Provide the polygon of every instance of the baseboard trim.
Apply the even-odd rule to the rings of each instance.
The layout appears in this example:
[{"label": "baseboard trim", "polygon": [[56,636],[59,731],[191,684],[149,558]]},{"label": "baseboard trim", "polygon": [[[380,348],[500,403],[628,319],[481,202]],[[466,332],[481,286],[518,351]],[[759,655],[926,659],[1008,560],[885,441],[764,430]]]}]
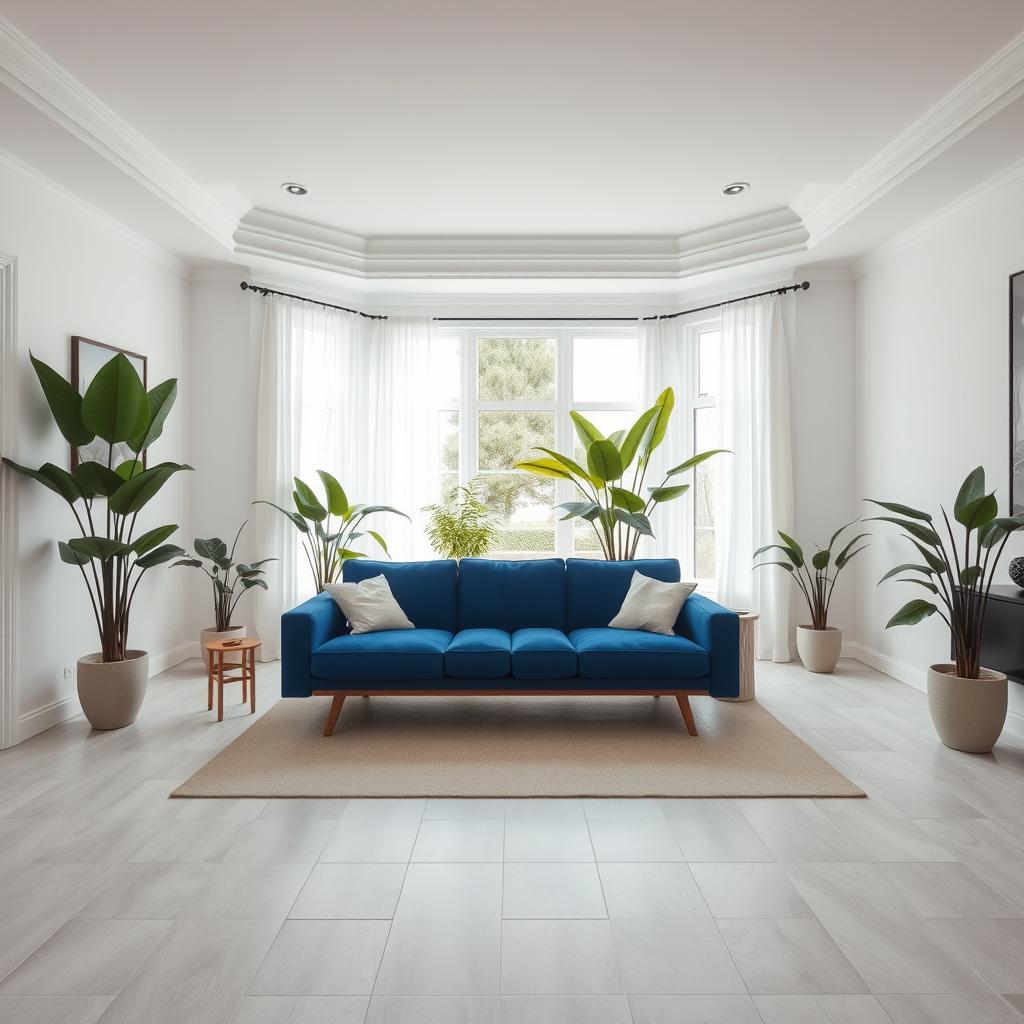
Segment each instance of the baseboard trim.
[{"label": "baseboard trim", "polygon": [[165,652],[150,656],[149,679],[192,658],[199,658],[199,643],[197,641],[181,644]]},{"label": "baseboard trim", "polygon": [[906,663],[857,642],[843,643],[843,655],[854,659],[890,677],[907,684],[921,691],[926,692],[927,671],[918,667]]}]

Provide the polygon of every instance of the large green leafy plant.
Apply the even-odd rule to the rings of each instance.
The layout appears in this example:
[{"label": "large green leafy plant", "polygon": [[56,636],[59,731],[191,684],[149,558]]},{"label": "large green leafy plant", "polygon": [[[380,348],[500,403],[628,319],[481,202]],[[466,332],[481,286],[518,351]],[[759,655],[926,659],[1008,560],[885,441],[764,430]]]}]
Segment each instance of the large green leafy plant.
[{"label": "large green leafy plant", "polygon": [[247,523],[243,523],[236,534],[229,552],[225,542],[219,538],[196,538],[193,545],[196,557],[186,557],[174,562],[174,566],[187,566],[201,569],[211,581],[216,631],[223,632],[232,628],[232,616],[237,603],[248,590],[257,587],[267,590],[268,586],[262,566],[277,559],[269,558],[249,563],[235,563],[234,559],[238,541]]},{"label": "large green leafy plant", "polygon": [[912,599],[891,617],[886,628],[916,624],[936,613],[945,621],[950,631],[957,676],[969,679],[981,679],[981,644],[990,591],[999,561],[1010,535],[1024,527],[1024,515],[1000,517],[994,492],[986,492],[984,468],[978,467],[969,474],[959,489],[953,508],[955,527],[941,506],[942,526],[937,530],[931,514],[899,503],[869,500],[894,515],[874,517],[878,520],[896,524],[921,556],[922,562],[903,563],[886,572],[878,584],[892,578],[921,587],[936,599]]},{"label": "large green leafy plant", "polygon": [[467,487],[460,487],[449,500],[428,506],[424,509],[429,515],[426,532],[433,548],[444,558],[483,557],[489,552],[498,532],[498,526],[490,510],[481,497],[479,480],[472,480]]},{"label": "large green leafy plant", "polygon": [[[4,458],[6,466],[45,485],[69,504],[81,535],[57,543],[61,559],[79,569],[88,591],[100,640],[103,662],[126,660],[130,616],[138,584],[149,569],[185,554],[181,547],[164,543],[177,529],[176,525],[160,526],[138,533],[138,515],[174,474],[192,467],[167,461],[144,469],[143,458],[149,446],[158,439],[177,395],[177,381],[170,378],[147,392],[127,357],[119,353],[98,371],[83,396],[55,370],[33,356],[31,361],[53,418],[70,445],[78,450],[99,438],[106,443],[106,460],[80,462],[73,474],[50,462],[34,470]],[[125,444],[135,456],[114,464],[115,450]]]},{"label": "large green leafy plant", "polygon": [[535,475],[571,481],[578,490],[578,499],[555,506],[564,512],[562,520],[581,519],[591,524],[606,560],[622,560],[635,558],[641,536],[654,537],[650,516],[657,505],[679,499],[691,485],[675,482],[675,478],[725,450],[717,449],[696,454],[668,470],[659,485],[647,487],[646,478],[652,455],[664,440],[674,405],[673,388],[666,388],[651,408],[645,411],[629,429],[617,431],[606,437],[578,411],[569,413],[586,456],[586,469],[570,457],[543,446],[534,448],[546,457],[517,462],[515,467]]},{"label": "large green leafy plant", "polygon": [[840,573],[853,558],[868,545],[854,546],[868,535],[864,533],[856,535],[833,557],[833,550],[839,537],[859,519],[838,529],[833,535],[827,547],[816,550],[808,563],[801,545],[792,537],[782,531],[777,531],[782,544],[768,544],[754,552],[754,559],[768,552],[777,550],[783,554],[779,559],[755,563],[754,568],[769,566],[778,566],[789,572],[805,600],[811,617],[811,629],[824,630],[828,628],[828,615],[833,591]]},{"label": "large green leafy plant", "polygon": [[409,517],[393,507],[382,505],[350,504],[345,492],[335,477],[323,470],[317,470],[326,491],[323,503],[308,484],[295,476],[292,497],[295,511],[288,510],[271,501],[261,499],[253,503],[268,505],[278,510],[302,534],[302,543],[314,580],[317,594],[323,592],[326,584],[334,582],[343,562],[349,558],[366,557],[365,553],[353,549],[351,545],[362,537],[370,537],[387,553],[387,544],[379,532],[362,527],[363,521],[372,514],[383,512]]}]

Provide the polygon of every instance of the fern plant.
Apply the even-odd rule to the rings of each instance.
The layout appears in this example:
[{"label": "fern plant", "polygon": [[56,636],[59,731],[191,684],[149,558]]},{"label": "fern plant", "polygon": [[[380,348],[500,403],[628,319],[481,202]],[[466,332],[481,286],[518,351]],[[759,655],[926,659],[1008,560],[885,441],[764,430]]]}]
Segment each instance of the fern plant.
[{"label": "fern plant", "polygon": [[494,542],[498,529],[498,525],[480,494],[478,480],[474,480],[464,487],[459,487],[449,500],[424,507],[429,516],[426,531],[432,546],[437,553],[446,558],[483,557],[488,553]]}]

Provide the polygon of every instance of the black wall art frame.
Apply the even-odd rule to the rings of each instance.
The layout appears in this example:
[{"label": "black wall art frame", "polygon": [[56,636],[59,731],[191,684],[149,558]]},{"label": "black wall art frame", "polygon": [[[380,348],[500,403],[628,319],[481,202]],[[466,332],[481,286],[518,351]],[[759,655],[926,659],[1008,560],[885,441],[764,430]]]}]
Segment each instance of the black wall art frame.
[{"label": "black wall art frame", "polygon": [[1014,515],[1024,512],[1024,270],[1009,276],[1010,410],[1010,513]]}]

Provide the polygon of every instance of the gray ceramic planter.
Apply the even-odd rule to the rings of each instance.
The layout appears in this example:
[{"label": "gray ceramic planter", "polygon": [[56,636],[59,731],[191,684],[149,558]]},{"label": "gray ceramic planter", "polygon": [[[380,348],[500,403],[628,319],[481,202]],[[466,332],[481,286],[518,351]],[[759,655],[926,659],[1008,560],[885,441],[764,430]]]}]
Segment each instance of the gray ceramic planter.
[{"label": "gray ceramic planter", "polygon": [[149,672],[149,659],[147,651],[129,650],[125,661],[103,663],[101,654],[86,655],[77,661],[77,686],[80,703],[87,718],[94,729],[105,730],[121,728],[134,723],[142,704],[146,691]]},{"label": "gray ceramic planter", "polygon": [[805,668],[816,673],[833,673],[841,654],[842,636],[841,630],[836,627],[827,627],[820,631],[806,625],[798,625],[796,633],[798,653]]},{"label": "gray ceramic planter", "polygon": [[971,753],[987,753],[991,751],[1002,732],[1007,712],[1007,675],[992,670],[982,669],[982,679],[967,679],[955,675],[955,666],[947,663],[930,666],[927,684],[929,708],[933,723],[941,741],[950,748]]}]

